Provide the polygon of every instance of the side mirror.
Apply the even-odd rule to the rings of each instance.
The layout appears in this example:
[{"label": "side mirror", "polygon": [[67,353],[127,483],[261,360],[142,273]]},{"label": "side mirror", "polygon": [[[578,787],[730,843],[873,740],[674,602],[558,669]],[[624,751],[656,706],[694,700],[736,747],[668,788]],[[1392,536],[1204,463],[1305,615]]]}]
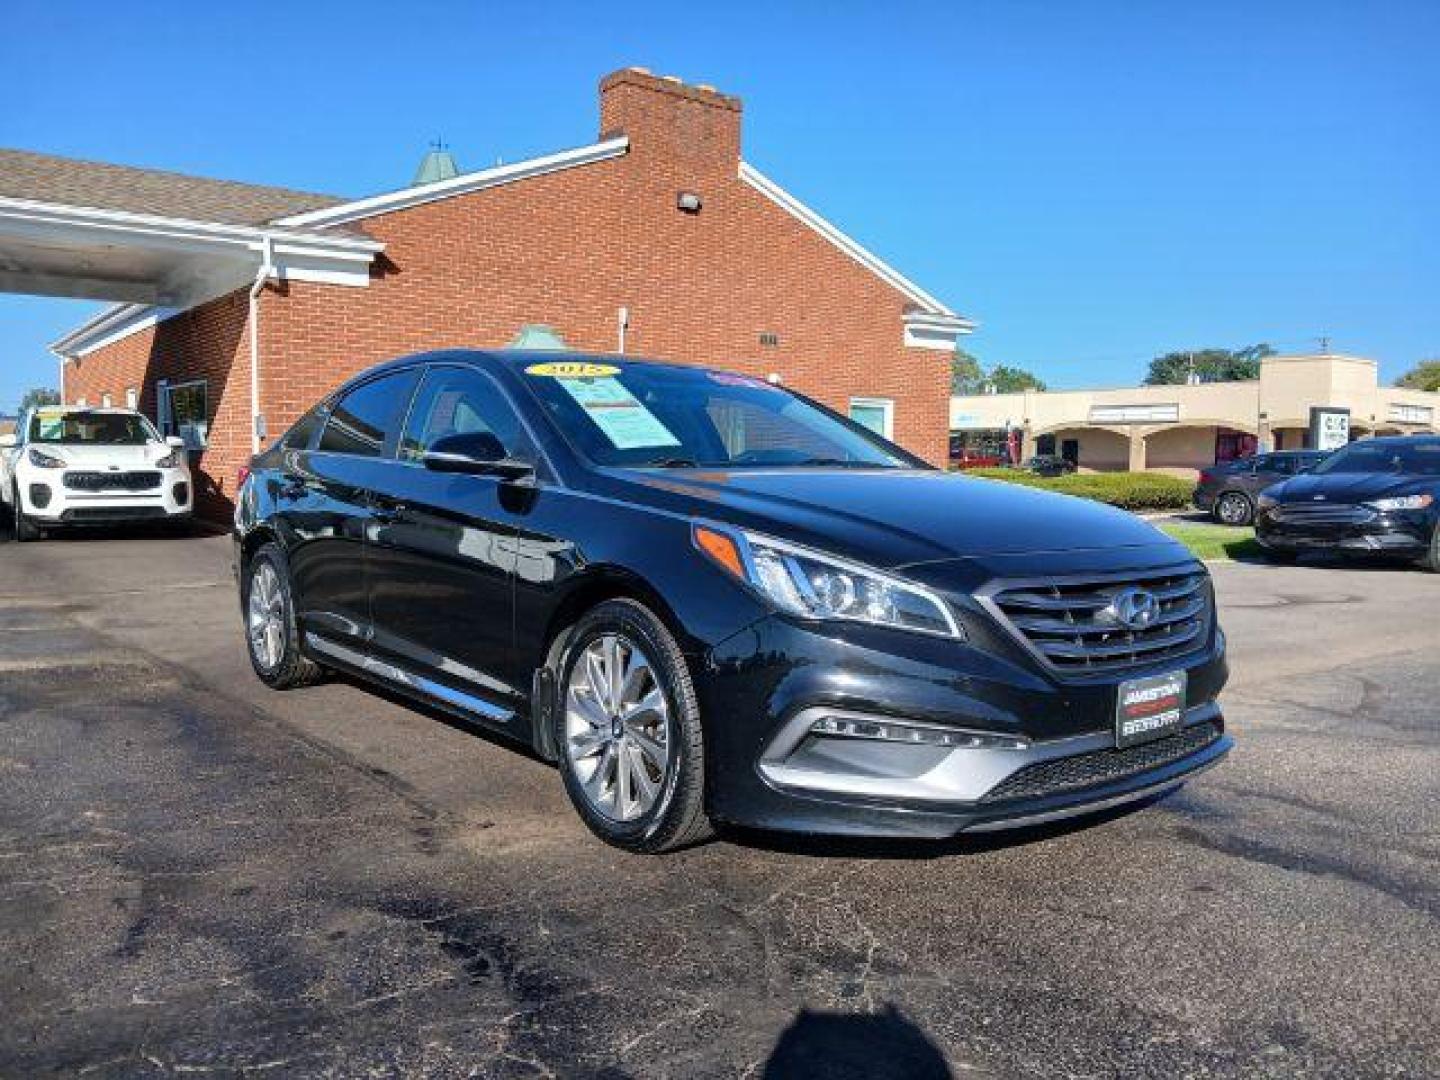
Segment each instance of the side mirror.
[{"label": "side mirror", "polygon": [[535,468],[532,464],[509,457],[499,439],[490,432],[477,432],[444,436],[436,440],[422,458],[423,465],[431,471],[492,476],[511,482],[526,480],[533,476]]},{"label": "side mirror", "polygon": [[18,436],[14,433],[0,434],[0,448],[12,448],[18,445]]},{"label": "side mirror", "polygon": [[164,441],[170,447],[174,449],[182,449],[186,448],[186,444],[183,438],[173,435],[166,437]]}]

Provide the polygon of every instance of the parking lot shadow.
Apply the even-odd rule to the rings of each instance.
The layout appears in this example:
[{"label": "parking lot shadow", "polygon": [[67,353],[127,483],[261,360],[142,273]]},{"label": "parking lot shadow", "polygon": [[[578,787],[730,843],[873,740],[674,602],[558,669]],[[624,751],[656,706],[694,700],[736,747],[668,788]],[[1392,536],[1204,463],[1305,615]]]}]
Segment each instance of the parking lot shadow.
[{"label": "parking lot shadow", "polygon": [[798,1078],[841,1080],[947,1080],[953,1076],[942,1054],[921,1028],[890,1004],[880,1013],[836,1013],[802,1010],[780,1037],[761,1074],[767,1080],[792,1080]]}]

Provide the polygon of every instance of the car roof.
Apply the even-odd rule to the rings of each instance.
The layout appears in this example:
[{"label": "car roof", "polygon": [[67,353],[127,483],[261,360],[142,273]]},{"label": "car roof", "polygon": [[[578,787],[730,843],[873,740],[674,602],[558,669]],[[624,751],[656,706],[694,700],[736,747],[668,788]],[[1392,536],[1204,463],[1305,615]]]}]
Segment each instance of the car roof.
[{"label": "car roof", "polygon": [[486,349],[451,348],[401,356],[372,365],[351,377],[325,397],[330,400],[357,384],[389,371],[429,363],[452,363],[469,364],[484,368],[503,367],[514,371],[535,363],[595,363],[687,371],[705,371],[724,372],[728,370],[708,365],[668,362],[608,353],[560,350]]},{"label": "car roof", "polygon": [[1384,436],[1356,441],[1367,445],[1400,446],[1435,443],[1440,443],[1440,435],[1425,433],[1416,433],[1416,434]]}]

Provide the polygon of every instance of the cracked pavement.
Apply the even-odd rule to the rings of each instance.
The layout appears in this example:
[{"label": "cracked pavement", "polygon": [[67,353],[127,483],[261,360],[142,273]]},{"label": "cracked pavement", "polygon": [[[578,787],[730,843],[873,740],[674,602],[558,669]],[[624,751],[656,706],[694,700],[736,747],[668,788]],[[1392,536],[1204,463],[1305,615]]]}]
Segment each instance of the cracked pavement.
[{"label": "cracked pavement", "polygon": [[1235,672],[1226,709],[1239,744],[1229,761],[1168,799],[1094,823],[943,845],[861,844],[737,835],[664,859],[628,856],[593,841],[569,808],[556,774],[509,744],[346,681],[278,695],[255,681],[245,660],[225,538],[128,535],[0,545],[0,1009],[0,1075],[625,1076],[1433,1075],[1440,1071],[1440,753],[1438,576],[1378,567],[1214,567]]}]

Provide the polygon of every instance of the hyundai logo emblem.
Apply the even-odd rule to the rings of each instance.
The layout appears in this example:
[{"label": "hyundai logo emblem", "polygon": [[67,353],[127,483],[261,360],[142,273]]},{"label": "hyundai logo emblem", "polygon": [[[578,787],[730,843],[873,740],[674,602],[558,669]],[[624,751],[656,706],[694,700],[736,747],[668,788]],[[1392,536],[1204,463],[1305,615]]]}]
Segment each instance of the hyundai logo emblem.
[{"label": "hyundai logo emblem", "polygon": [[1157,597],[1146,589],[1131,587],[1116,593],[1103,613],[1116,622],[1132,630],[1140,630],[1149,627],[1160,614],[1160,606]]}]

